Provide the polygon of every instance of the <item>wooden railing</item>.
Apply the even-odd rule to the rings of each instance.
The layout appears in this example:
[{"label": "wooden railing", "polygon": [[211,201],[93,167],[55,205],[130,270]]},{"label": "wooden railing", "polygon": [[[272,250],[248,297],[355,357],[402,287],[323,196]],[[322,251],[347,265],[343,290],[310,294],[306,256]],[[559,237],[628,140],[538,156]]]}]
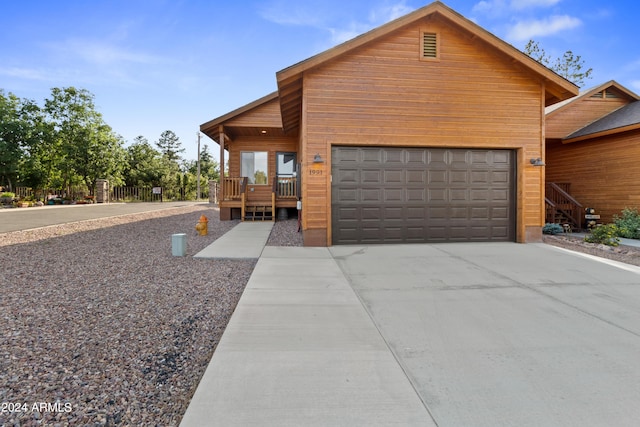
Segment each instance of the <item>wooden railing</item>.
[{"label": "wooden railing", "polygon": [[546,222],[555,223],[558,216],[561,216],[569,222],[573,228],[581,228],[583,209],[582,205],[568,193],[569,185],[564,183],[562,187],[555,183],[547,183],[545,190],[546,216]]},{"label": "wooden railing", "polygon": [[235,200],[240,199],[242,194],[246,191],[247,181],[247,177],[237,177],[231,178],[226,176],[223,180],[223,191],[222,200]]},{"label": "wooden railing", "polygon": [[274,177],[272,191],[278,199],[297,199],[297,177]]}]

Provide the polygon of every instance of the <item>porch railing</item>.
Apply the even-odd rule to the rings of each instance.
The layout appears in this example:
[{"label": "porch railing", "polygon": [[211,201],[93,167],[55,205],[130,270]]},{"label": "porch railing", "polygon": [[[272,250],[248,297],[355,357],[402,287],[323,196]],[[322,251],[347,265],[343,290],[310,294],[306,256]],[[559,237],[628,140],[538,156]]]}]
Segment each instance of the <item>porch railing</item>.
[{"label": "porch railing", "polygon": [[297,199],[297,177],[274,177],[272,191],[278,199]]},{"label": "porch railing", "polygon": [[547,183],[545,190],[546,216],[546,222],[552,223],[556,223],[560,220],[569,222],[573,228],[581,228],[583,208],[581,204],[571,196],[567,190],[570,188],[568,184]]},{"label": "porch railing", "polygon": [[223,189],[222,200],[235,200],[240,199],[242,194],[246,191],[247,179],[246,177],[224,177],[223,180]]}]

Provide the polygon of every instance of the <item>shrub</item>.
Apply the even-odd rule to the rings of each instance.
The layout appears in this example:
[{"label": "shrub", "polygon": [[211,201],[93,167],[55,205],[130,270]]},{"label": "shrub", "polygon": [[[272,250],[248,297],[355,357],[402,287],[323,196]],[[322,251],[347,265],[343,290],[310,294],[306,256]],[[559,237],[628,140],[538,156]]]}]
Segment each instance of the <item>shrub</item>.
[{"label": "shrub", "polygon": [[593,243],[597,243],[604,244],[610,246],[618,246],[620,241],[618,237],[618,227],[614,224],[608,224],[604,225],[598,226],[592,229],[591,234],[587,235],[584,239],[585,242]]},{"label": "shrub", "polygon": [[15,197],[15,193],[11,192],[4,192],[0,194],[0,198],[13,198]]},{"label": "shrub", "polygon": [[564,232],[564,228],[559,224],[551,223],[546,223],[542,229],[543,234],[549,234],[554,235],[559,234]]},{"label": "shrub", "polygon": [[636,239],[640,238],[640,214],[636,208],[626,208],[622,210],[622,216],[614,215],[614,222],[618,229],[618,236],[620,237]]}]

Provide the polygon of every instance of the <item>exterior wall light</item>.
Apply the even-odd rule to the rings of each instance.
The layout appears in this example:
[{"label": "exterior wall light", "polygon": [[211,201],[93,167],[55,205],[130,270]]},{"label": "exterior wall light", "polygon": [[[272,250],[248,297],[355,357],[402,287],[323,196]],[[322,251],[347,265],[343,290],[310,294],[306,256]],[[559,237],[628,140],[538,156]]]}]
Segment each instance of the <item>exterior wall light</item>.
[{"label": "exterior wall light", "polygon": [[545,166],[545,164],[541,158],[532,158],[531,160],[530,158],[530,163],[534,166]]},{"label": "exterior wall light", "polygon": [[313,163],[323,163],[324,161],[319,153],[316,153],[313,159]]}]

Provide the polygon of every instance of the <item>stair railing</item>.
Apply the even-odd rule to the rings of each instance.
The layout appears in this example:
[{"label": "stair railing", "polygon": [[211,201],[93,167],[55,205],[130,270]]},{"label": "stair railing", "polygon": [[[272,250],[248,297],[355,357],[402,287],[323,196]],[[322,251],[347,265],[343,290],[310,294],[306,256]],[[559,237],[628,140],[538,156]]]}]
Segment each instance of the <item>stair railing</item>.
[{"label": "stair railing", "polygon": [[547,183],[545,188],[546,218],[546,222],[555,222],[555,215],[558,213],[564,216],[569,221],[573,228],[581,228],[583,209],[582,205],[576,200],[564,189],[556,183]]}]

